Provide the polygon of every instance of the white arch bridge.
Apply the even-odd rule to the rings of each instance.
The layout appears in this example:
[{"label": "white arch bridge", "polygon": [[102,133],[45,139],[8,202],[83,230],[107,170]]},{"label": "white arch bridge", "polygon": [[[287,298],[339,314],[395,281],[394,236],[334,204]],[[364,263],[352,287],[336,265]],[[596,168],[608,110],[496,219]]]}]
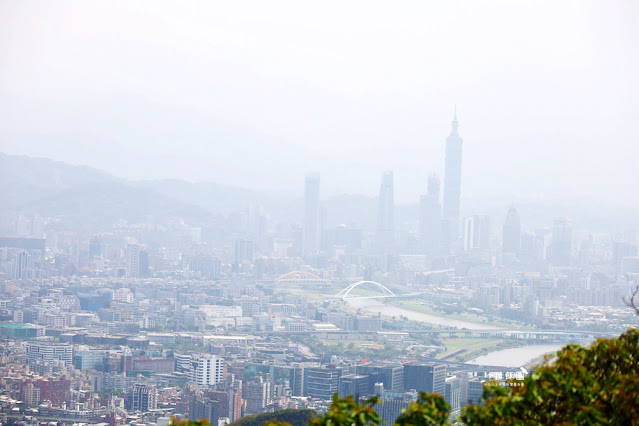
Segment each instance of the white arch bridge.
[{"label": "white arch bridge", "polygon": [[[339,292],[334,298],[347,299],[365,299],[388,298],[399,297],[382,284],[372,281],[368,281],[364,280],[366,281],[361,281],[351,284]],[[364,296],[360,295],[351,295],[352,290],[362,285],[371,285],[375,287],[381,291],[381,294],[367,295]]]}]

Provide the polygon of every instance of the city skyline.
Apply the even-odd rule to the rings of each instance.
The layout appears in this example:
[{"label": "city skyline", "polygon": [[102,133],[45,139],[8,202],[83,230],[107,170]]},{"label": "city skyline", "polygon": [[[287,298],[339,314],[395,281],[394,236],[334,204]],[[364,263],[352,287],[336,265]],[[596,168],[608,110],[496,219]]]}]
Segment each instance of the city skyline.
[{"label": "city skyline", "polygon": [[[298,2],[291,0],[232,2],[137,0],[34,2],[0,0],[0,338],[0,424],[68,424],[145,425],[262,423],[274,417],[287,424],[358,421],[409,424],[429,418],[452,425],[508,410],[529,419],[631,418],[624,392],[635,371],[628,363],[602,387],[596,380],[606,369],[586,361],[614,353],[636,354],[639,286],[639,143],[638,28],[639,2],[467,0],[452,3]],[[536,385],[575,364],[580,370],[540,396]],[[347,419],[358,401],[368,401],[358,420]],[[589,385],[561,397],[570,379]],[[597,409],[584,412],[582,402],[590,397]]]},{"label": "city skyline", "polygon": [[[633,160],[637,155],[639,131],[632,123],[639,112],[637,86],[631,77],[637,74],[638,54],[631,41],[638,37],[631,18],[637,9],[633,2],[536,3],[527,6],[495,1],[493,8],[470,3],[410,6],[411,14],[357,2],[335,14],[291,4],[284,15],[258,4],[249,15],[235,5],[178,7],[167,3],[114,4],[66,3],[37,14],[29,3],[1,2],[3,65],[0,69],[0,127],[3,152],[43,157],[96,167],[127,179],[183,179],[194,182],[209,181],[263,190],[296,191],[308,170],[321,173],[324,196],[346,193],[376,194],[379,172],[395,170],[396,203],[410,202],[425,190],[427,174],[443,175],[444,148],[441,144],[454,103],[464,120],[464,136],[474,142],[466,147],[466,158],[476,159],[465,168],[464,198],[498,198],[503,201],[575,199],[638,206],[633,183],[639,179]],[[440,23],[453,19],[464,31],[452,32]],[[112,40],[111,25],[120,25],[118,40]],[[366,10],[366,19],[360,19],[360,10]]]}]

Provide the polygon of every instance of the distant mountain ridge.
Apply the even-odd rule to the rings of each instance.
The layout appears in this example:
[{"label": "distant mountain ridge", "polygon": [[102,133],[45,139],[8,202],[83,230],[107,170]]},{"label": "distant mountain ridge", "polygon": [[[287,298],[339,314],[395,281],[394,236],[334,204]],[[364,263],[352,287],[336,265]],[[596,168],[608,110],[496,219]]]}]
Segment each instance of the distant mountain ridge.
[{"label": "distant mountain ridge", "polygon": [[[277,220],[301,221],[303,214],[303,194],[295,194],[260,191],[207,182],[193,183],[175,179],[144,181],[130,181],[90,167],[73,165],[48,159],[0,154],[0,202],[0,211],[18,213],[26,215],[38,214],[45,217],[61,217],[93,230],[109,228],[111,224],[121,218],[131,221],[143,220],[145,216],[162,217],[182,217],[196,224],[206,223],[215,215],[247,210],[250,207],[263,209],[265,214]],[[327,213],[327,226],[334,226],[341,223],[374,229],[377,211],[377,198],[346,194],[328,199],[322,203]],[[412,217],[414,208],[397,206],[399,221],[404,216]],[[407,216],[403,211],[410,212]]]},{"label": "distant mountain ridge", "polygon": [[27,215],[37,214],[46,217],[57,217],[91,230],[108,229],[117,220],[121,218],[134,221],[150,216],[168,216],[183,217],[198,221],[205,220],[211,213],[202,208],[172,199],[168,196],[149,189],[136,187],[133,183],[86,166],[77,166],[46,159],[0,154],[0,210],[4,213],[17,213]]},{"label": "distant mountain ridge", "polygon": [[[208,182],[193,183],[175,179],[144,181],[130,181],[87,166],[70,165],[59,161],[0,153],[0,217],[8,214],[39,215],[46,217],[57,217],[73,226],[77,225],[92,231],[107,231],[119,218],[134,222],[141,221],[150,215],[160,221],[164,218],[182,218],[195,226],[210,223],[213,217],[260,207],[272,220],[302,223],[304,211],[303,194],[260,191]],[[572,217],[576,228],[587,229],[593,232],[622,232],[637,226],[638,210],[618,208],[589,201],[588,203],[552,202],[554,201],[516,203],[524,227],[529,229],[550,228],[556,216]],[[376,229],[377,198],[354,194],[344,194],[322,200],[322,207],[326,214],[326,227],[332,227],[342,224],[358,226],[370,232]],[[471,206],[462,199],[462,215],[485,214],[491,217],[492,233],[499,235],[509,204],[483,202]],[[396,205],[395,217],[398,230],[415,230],[418,218],[417,198],[414,204]]]}]

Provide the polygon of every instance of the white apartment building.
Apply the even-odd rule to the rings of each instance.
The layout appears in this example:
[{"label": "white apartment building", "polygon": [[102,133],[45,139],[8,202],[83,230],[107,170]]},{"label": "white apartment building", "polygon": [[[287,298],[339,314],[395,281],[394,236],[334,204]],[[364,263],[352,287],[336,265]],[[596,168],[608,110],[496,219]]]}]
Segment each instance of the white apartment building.
[{"label": "white apartment building", "polygon": [[189,381],[195,383],[199,386],[212,386],[222,381],[224,366],[224,359],[214,355],[204,354],[195,354],[191,356],[190,369],[188,373]]}]

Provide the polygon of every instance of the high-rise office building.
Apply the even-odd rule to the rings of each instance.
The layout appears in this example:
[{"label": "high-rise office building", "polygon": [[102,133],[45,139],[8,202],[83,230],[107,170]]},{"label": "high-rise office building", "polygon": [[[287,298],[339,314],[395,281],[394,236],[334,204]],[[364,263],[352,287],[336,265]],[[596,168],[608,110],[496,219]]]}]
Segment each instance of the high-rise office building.
[{"label": "high-rise office building", "polygon": [[440,183],[439,178],[435,175],[431,175],[428,180],[427,194],[422,196],[420,200],[420,206],[419,229],[421,253],[433,257],[439,256],[440,250],[441,215],[440,192]]},{"label": "high-rise office building", "polygon": [[376,393],[379,397],[378,404],[375,408],[385,424],[394,424],[396,419],[400,416],[403,410],[407,409],[409,405],[417,399],[418,395],[416,392],[394,392],[383,390],[383,385],[381,386],[377,386]]},{"label": "high-rise office building", "polygon": [[551,251],[551,263],[556,266],[570,266],[571,261],[572,225],[571,219],[563,218],[559,218],[554,221],[552,236]]},{"label": "high-rise office building", "polygon": [[208,391],[204,393],[206,397],[219,402],[219,417],[230,417],[230,411],[231,404],[229,391],[226,388],[222,391]]},{"label": "high-rise office building", "polygon": [[220,401],[209,398],[199,398],[193,397],[189,403],[189,409],[188,416],[189,420],[198,421],[196,420],[205,419],[212,425],[217,424],[220,416],[221,406]]},{"label": "high-rise office building", "polygon": [[464,218],[463,237],[463,247],[464,251],[481,250],[489,248],[490,224],[489,217],[484,215],[477,215]]},{"label": "high-rise office building", "polygon": [[462,145],[463,141],[458,132],[458,123],[455,111],[451,132],[446,141],[445,169],[444,182],[442,221],[442,244],[443,254],[449,254],[456,251],[459,237],[460,211],[461,182],[462,160]]},{"label": "high-rise office building", "polygon": [[127,247],[127,253],[126,251],[127,258],[127,262],[126,266],[129,277],[134,278],[140,278],[140,245],[135,243],[130,243]]},{"label": "high-rise office building", "polygon": [[404,365],[404,388],[406,391],[415,390],[419,392],[436,393],[444,396],[446,379],[446,364],[422,363],[410,363]]},{"label": "high-rise office building", "polygon": [[244,379],[248,380],[259,375],[260,373],[265,376],[268,374],[274,381],[275,385],[283,385],[286,380],[288,382],[293,396],[302,396],[303,392],[303,368],[296,365],[278,365],[270,363],[262,363],[246,362],[244,365]]},{"label": "high-rise office building", "polygon": [[404,369],[403,365],[381,364],[363,364],[356,366],[356,374],[361,375],[367,375],[374,379],[383,383],[386,390],[396,392],[402,392],[404,389]]},{"label": "high-rise office building", "polygon": [[265,378],[261,375],[254,378],[253,380],[246,382],[245,386],[246,413],[253,414],[263,412],[272,401],[274,384],[270,378]]},{"label": "high-rise office building", "polygon": [[149,277],[149,256],[148,251],[142,249],[139,253],[139,275],[142,279],[143,278]]},{"label": "high-rise office building", "polygon": [[349,374],[341,377],[339,383],[339,396],[343,398],[350,395],[360,397],[368,396],[370,394],[369,377],[370,376],[364,375]]},{"label": "high-rise office building", "polygon": [[304,388],[304,395],[314,398],[319,398],[325,400],[330,400],[333,394],[339,391],[339,380],[346,369],[338,368],[327,368],[313,367],[304,369],[304,380],[303,384]]},{"label": "high-rise office building", "polygon": [[521,247],[521,229],[519,215],[515,207],[511,207],[508,212],[503,228],[502,253],[508,253],[516,255],[514,256],[519,256]]},{"label": "high-rise office building", "polygon": [[106,359],[106,355],[105,350],[99,349],[95,349],[83,348],[76,351],[73,356],[74,362],[74,367],[81,371],[85,371],[89,370],[102,368]]},{"label": "high-rise office building", "polygon": [[29,270],[32,263],[31,256],[28,252],[24,251],[20,251],[14,255],[12,271],[13,278],[18,280],[30,278]]},{"label": "high-rise office building", "polygon": [[234,242],[234,261],[235,265],[239,265],[245,262],[252,263],[253,261],[253,241],[250,239],[236,239]]},{"label": "high-rise office building", "polygon": [[455,416],[459,414],[462,405],[461,400],[461,379],[456,376],[446,378],[445,383],[445,393],[444,397],[450,406],[450,411],[453,416]]},{"label": "high-rise office building", "polygon": [[489,216],[485,215],[475,215],[475,226],[476,230],[474,236],[474,244],[476,248],[483,250],[490,249],[490,220]]},{"label": "high-rise office building", "polygon": [[383,173],[380,191],[378,209],[378,217],[377,232],[376,236],[378,249],[381,253],[391,253],[393,248],[395,227],[394,224],[394,180],[392,171],[387,171]]},{"label": "high-rise office building", "polygon": [[91,260],[95,258],[95,257],[102,256],[103,254],[103,250],[101,238],[100,236],[91,236],[89,240],[89,259]]},{"label": "high-rise office building", "polygon": [[133,355],[129,347],[127,346],[122,349],[122,353],[120,359],[120,371],[126,374],[129,371],[133,369]]},{"label": "high-rise office building", "polygon": [[153,386],[142,384],[135,384],[132,389],[130,389],[126,399],[126,409],[133,412],[134,411],[146,412],[157,409],[157,390],[155,386]]},{"label": "high-rise office building", "polygon": [[303,253],[306,255],[317,253],[320,247],[320,237],[321,233],[320,218],[320,200],[319,196],[320,190],[320,178],[318,174],[311,174],[306,177],[305,184],[305,213],[303,233]]},{"label": "high-rise office building", "polygon": [[624,258],[635,257],[639,254],[639,248],[636,243],[633,243],[625,241],[615,241],[612,246],[613,260],[615,266],[617,271],[621,271],[624,260]]}]

